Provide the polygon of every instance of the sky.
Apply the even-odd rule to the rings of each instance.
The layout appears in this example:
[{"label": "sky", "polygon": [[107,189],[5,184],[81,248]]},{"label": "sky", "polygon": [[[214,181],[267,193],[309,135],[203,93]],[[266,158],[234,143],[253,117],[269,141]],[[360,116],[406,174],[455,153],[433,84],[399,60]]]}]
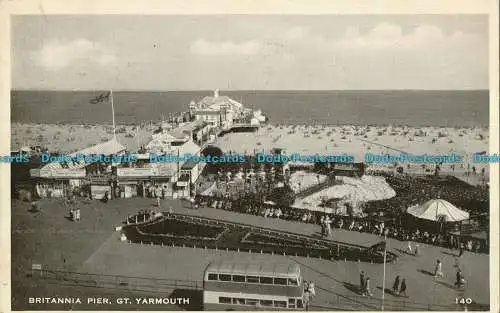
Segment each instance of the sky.
[{"label": "sky", "polygon": [[11,27],[11,45],[12,89],[93,90],[113,89],[121,90],[338,90],[413,89],[452,90],[488,88],[488,15],[198,15],[145,16],[137,15],[33,15],[13,17]]}]

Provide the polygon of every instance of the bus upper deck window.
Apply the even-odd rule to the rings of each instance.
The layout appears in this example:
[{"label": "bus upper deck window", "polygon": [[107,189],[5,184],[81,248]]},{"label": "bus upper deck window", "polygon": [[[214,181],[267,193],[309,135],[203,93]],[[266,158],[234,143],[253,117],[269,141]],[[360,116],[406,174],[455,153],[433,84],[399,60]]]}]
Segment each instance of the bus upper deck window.
[{"label": "bus upper deck window", "polygon": [[246,278],[248,283],[259,283],[259,277],[255,276],[247,276]]},{"label": "bus upper deck window", "polygon": [[233,275],[233,281],[236,282],[245,282],[245,276],[239,275]]},{"label": "bus upper deck window", "polygon": [[260,277],[260,283],[263,284],[273,284],[273,278],[271,277]]},{"label": "bus upper deck window", "polygon": [[216,281],[218,280],[218,276],[217,274],[209,273],[208,276],[208,280],[211,281]]},{"label": "bus upper deck window", "polygon": [[277,285],[287,285],[287,279],[285,278],[274,278],[274,284]]},{"label": "bus upper deck window", "polygon": [[225,274],[219,274],[219,280],[224,281],[231,281],[231,275]]},{"label": "bus upper deck window", "polygon": [[298,284],[298,283],[297,279],[293,278],[288,278],[288,285],[290,285],[297,286]]}]

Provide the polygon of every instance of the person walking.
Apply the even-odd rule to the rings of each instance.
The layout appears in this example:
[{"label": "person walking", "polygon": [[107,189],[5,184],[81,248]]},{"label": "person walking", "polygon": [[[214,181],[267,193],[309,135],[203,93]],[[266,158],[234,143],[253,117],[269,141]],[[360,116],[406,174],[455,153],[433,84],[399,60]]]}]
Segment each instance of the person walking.
[{"label": "person walking", "polygon": [[308,286],[308,290],[310,295],[310,301],[312,301],[315,296],[315,287],[314,282],[310,281]]},{"label": "person walking", "polygon": [[366,294],[367,294],[371,297],[374,295],[371,293],[370,284],[370,279],[371,278],[367,277],[365,283],[365,290]]},{"label": "person walking", "polygon": [[434,279],[443,278],[444,274],[443,276],[442,268],[442,264],[440,260],[437,260],[434,273]]},{"label": "person walking", "polygon": [[403,296],[407,297],[406,291],[407,289],[406,280],[404,277],[403,279],[400,287],[399,294],[401,296],[405,295]]},{"label": "person walking", "polygon": [[329,216],[327,215],[324,222],[325,223],[326,235],[328,237],[332,236],[331,235],[331,224],[332,222]]},{"label": "person walking", "polygon": [[464,251],[464,247],[463,243],[460,243],[459,246],[459,253],[457,257],[460,258],[463,256]]},{"label": "person walking", "polygon": [[398,294],[399,294],[399,288],[400,280],[400,276],[398,275],[395,280],[392,288],[393,293]]},{"label": "person walking", "polygon": [[365,272],[363,271],[361,271],[360,276],[360,289],[359,287],[360,293],[364,295],[365,287]]},{"label": "person walking", "polygon": [[412,248],[411,241],[408,241],[407,252],[409,254],[413,254],[412,250],[413,250]]},{"label": "person walking", "polygon": [[465,280],[461,271],[461,269],[458,269],[456,275],[456,279],[455,286],[458,288],[463,288],[465,284]]},{"label": "person walking", "polygon": [[75,212],[75,221],[79,222],[80,220],[80,208],[77,208]]},{"label": "person walking", "polygon": [[310,294],[307,290],[306,292],[304,292],[303,298],[304,308],[305,306],[305,311],[309,311],[310,301]]}]

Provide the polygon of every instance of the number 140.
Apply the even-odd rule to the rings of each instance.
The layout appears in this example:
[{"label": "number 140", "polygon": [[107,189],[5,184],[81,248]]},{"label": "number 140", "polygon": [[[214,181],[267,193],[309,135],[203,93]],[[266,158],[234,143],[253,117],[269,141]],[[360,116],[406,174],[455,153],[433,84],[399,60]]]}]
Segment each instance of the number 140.
[{"label": "number 140", "polygon": [[470,298],[457,298],[455,300],[457,305],[458,304],[470,304],[472,303],[472,299]]}]

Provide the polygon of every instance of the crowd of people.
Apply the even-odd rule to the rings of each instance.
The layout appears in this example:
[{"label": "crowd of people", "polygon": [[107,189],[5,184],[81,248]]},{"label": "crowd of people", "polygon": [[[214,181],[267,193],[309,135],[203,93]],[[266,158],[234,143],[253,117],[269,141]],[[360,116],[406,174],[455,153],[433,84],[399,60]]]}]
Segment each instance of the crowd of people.
[{"label": "crowd of people", "polygon": [[384,211],[392,214],[396,216],[402,214],[408,207],[423,203],[429,200],[438,198],[443,199],[452,203],[464,211],[469,211],[473,214],[487,212],[489,208],[489,191],[487,187],[474,187],[454,177],[419,177],[403,174],[396,175],[384,172],[378,172],[373,175],[383,176],[396,193],[396,197],[389,199],[377,201],[373,201],[366,203],[364,210],[368,212]]},{"label": "crowd of people", "polygon": [[150,209],[144,209],[140,208],[136,214],[127,217],[127,218],[124,223],[127,224],[136,224],[149,222],[154,220],[164,215],[163,214],[163,213],[156,210]]},{"label": "crowd of people", "polygon": [[247,202],[243,200],[233,200],[225,198],[218,198],[207,196],[197,196],[195,200],[196,204],[200,206],[210,206],[214,208],[227,210],[270,218],[275,218],[312,224],[316,224],[321,226],[323,236],[332,236],[332,228],[375,234],[382,237],[386,236],[390,238],[394,238],[403,241],[407,241],[418,242],[450,248],[462,249],[474,252],[488,252],[488,247],[487,242],[480,240],[468,239],[465,242],[452,235],[440,232],[435,227],[419,229],[418,227],[409,227],[407,222],[405,225],[403,214],[398,215],[400,218],[393,216],[382,220],[376,216],[357,217],[328,214],[321,212],[289,207],[281,207],[269,204],[253,202]]},{"label": "crowd of people", "polygon": [[[456,279],[454,285],[457,288],[464,288],[465,286],[466,281],[463,274],[461,270],[457,265]],[[436,263],[434,271],[434,279],[436,280],[444,278],[444,274],[442,268],[442,264],[441,260],[437,260]]]}]

